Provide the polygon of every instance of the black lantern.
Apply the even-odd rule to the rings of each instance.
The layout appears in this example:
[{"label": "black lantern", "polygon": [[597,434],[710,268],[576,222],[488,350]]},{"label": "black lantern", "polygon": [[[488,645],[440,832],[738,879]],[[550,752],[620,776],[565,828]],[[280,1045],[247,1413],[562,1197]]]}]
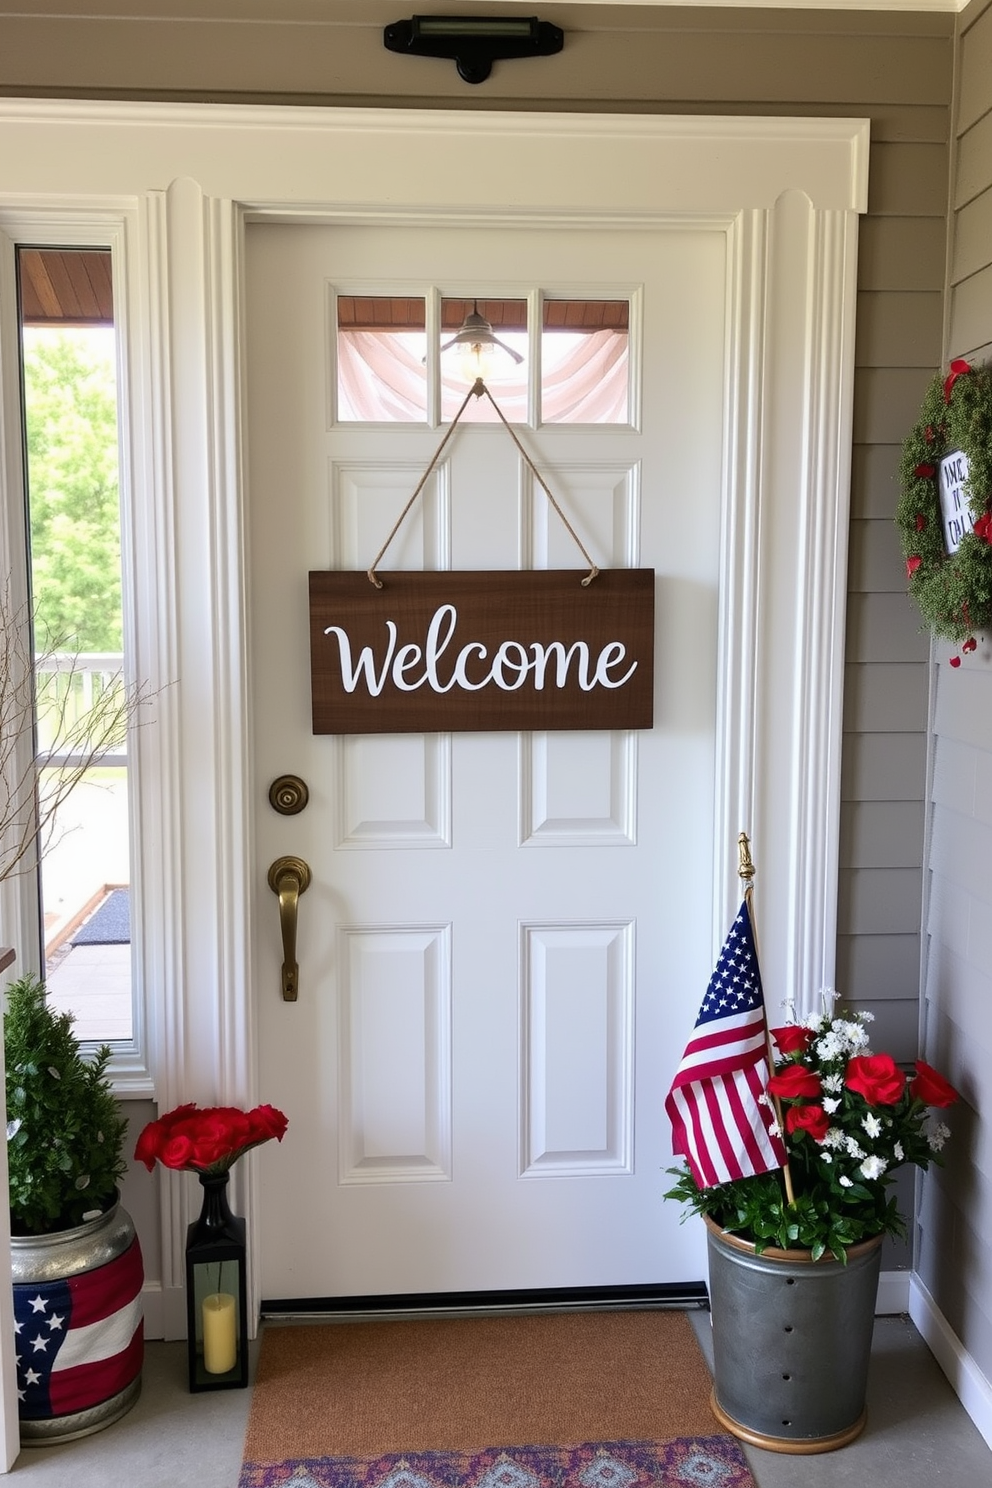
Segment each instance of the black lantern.
[{"label": "black lantern", "polygon": [[204,1191],[201,1216],[188,1227],[186,1249],[186,1287],[189,1388],[191,1392],[248,1386],[248,1357],[246,1239],[246,1221],[232,1213],[227,1202],[228,1172],[217,1174],[199,1173],[199,1179]]}]

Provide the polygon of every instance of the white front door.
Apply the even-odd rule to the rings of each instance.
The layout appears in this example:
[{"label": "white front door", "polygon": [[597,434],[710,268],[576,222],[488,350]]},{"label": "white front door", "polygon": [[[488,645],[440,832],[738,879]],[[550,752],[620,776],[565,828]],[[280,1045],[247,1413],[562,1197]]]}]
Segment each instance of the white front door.
[{"label": "white front door", "polygon": [[[717,231],[268,225],[247,227],[248,412],[255,800],[257,804],[256,984],[261,1097],[285,1109],[291,1125],[283,1146],[262,1151],[259,1193],[263,1298],[305,1298],[688,1282],[704,1275],[698,1235],[662,1197],[672,1147],[662,1100],[704,989],[711,949],[718,547],[724,407],[726,237]],[[655,727],[639,732],[314,737],[310,730],[307,570],[367,569],[428,464],[442,432],[423,423],[335,422],[335,296],[454,294],[625,296],[631,303],[631,422],[623,426],[547,425],[519,430],[528,451],[600,567],[650,567],[657,572]],[[584,562],[504,428],[461,424],[381,568],[575,568],[578,584]],[[269,863],[285,853],[304,858],[314,877],[299,905],[299,1001],[281,1000],[279,906],[264,884]],[[267,802],[269,783],[287,772],[304,777],[311,796],[303,813],[282,817]]]}]

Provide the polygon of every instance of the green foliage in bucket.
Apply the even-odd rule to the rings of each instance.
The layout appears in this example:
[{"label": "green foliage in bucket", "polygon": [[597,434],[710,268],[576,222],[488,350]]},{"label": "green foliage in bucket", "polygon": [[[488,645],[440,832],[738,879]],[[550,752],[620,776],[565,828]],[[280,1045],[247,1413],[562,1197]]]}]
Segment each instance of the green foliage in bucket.
[{"label": "green foliage in bucket", "polygon": [[29,975],[7,988],[4,1027],[6,1067],[7,1137],[11,1230],[16,1235],[40,1235],[72,1228],[110,1207],[127,1166],[123,1153],[127,1125],[105,1074],[112,1050],[104,1044],[91,1059],[85,1056],[73,1031],[73,1015],[55,1011],[47,1002],[44,985]]},{"label": "green foliage in bucket", "polygon": [[959,1095],[943,1076],[922,1061],[916,1061],[914,1077],[908,1077],[888,1053],[872,1053],[866,1026],[873,1015],[859,1011],[846,1016],[810,1015],[804,1022],[770,1030],[779,1054],[761,1104],[778,1103],[770,1129],[784,1140],[794,1192],[790,1203],[782,1168],[707,1187],[698,1185],[688,1168],[668,1169],[677,1181],[664,1197],[681,1201],[687,1214],[706,1215],[720,1228],[752,1243],[759,1254],[768,1248],[809,1250],[814,1261],[829,1252],[843,1263],[848,1247],[881,1234],[904,1235],[905,1222],[888,1190],[897,1169],[908,1163],[924,1169],[941,1160],[940,1151],[949,1133],[932,1111],[956,1103]]}]

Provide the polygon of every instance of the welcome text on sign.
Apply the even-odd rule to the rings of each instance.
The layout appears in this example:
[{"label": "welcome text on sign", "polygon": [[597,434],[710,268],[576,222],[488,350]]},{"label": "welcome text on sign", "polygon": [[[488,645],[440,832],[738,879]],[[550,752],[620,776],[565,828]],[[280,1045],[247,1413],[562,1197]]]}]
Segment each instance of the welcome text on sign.
[{"label": "welcome text on sign", "polygon": [[604,570],[584,589],[579,572],[544,570],[382,574],[383,590],[374,589],[365,574],[324,572],[310,574],[313,728],[316,733],[619,728],[651,727],[653,716],[654,573],[650,570]]},{"label": "welcome text on sign", "polygon": [[[447,682],[438,675],[438,664],[447,650],[457,628],[458,614],[454,604],[441,605],[431,618],[424,648],[410,642],[397,650],[398,626],[391,618],[385,621],[388,637],[384,655],[378,665],[372,647],[366,646],[353,659],[350,637],[342,625],[325,626],[325,634],[337,636],[343,687],[352,694],[362,679],[371,696],[379,697],[388,677],[399,690],[413,692],[426,685],[437,694],[444,694],[456,687],[477,692],[492,683],[505,691],[516,691],[532,676],[536,690],[543,690],[551,672],[551,685],[563,690],[568,684],[571,665],[575,660],[575,678],[584,692],[598,685],[616,689],[628,682],[638,666],[635,660],[619,678],[610,675],[627,658],[624,642],[610,641],[601,650],[590,675],[590,649],[583,639],[567,645],[562,640],[526,645],[516,640],[502,640],[487,669],[478,669],[489,660],[489,649],[479,641],[470,641],[459,648]],[[476,681],[468,676],[469,659],[475,663]],[[416,674],[422,663],[425,670]]]}]

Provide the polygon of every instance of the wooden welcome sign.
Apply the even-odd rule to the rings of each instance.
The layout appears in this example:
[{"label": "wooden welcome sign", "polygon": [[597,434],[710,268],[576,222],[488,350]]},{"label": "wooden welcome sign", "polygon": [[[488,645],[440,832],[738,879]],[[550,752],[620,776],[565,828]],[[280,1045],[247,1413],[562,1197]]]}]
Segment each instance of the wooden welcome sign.
[{"label": "wooden welcome sign", "polygon": [[653,722],[654,570],[602,570],[585,587],[577,570],[398,572],[382,574],[379,589],[361,572],[311,572],[310,578],[312,711],[314,733],[433,732],[515,730],[585,730],[651,728]]}]

